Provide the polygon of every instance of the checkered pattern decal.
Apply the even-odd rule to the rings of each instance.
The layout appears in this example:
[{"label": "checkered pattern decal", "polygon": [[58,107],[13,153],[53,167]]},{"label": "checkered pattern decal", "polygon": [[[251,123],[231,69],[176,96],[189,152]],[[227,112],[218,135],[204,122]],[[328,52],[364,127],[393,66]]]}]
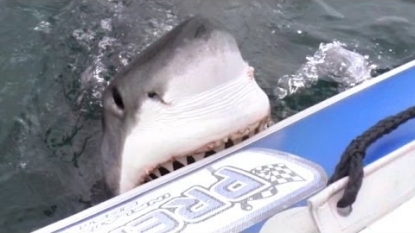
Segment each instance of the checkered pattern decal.
[{"label": "checkered pattern decal", "polygon": [[252,169],[251,173],[261,178],[270,182],[273,186],[266,190],[251,197],[251,200],[256,200],[266,198],[274,195],[278,193],[277,186],[285,183],[302,181],[306,180],[288,168],[285,164],[280,163],[278,164],[274,164],[262,166]]}]

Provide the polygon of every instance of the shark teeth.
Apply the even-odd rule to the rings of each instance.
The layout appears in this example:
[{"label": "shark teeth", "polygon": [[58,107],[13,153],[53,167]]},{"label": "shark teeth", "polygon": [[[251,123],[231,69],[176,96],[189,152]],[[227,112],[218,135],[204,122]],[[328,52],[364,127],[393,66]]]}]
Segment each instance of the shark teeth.
[{"label": "shark teeth", "polygon": [[171,172],[178,170],[183,167],[201,160],[226,149],[238,144],[243,141],[255,135],[271,126],[273,123],[268,115],[267,117],[258,122],[250,125],[246,128],[238,131],[232,134],[227,137],[217,141],[210,143],[204,147],[197,150],[190,155],[186,156],[176,157],[169,161],[163,163],[158,166],[150,172],[145,180],[149,181],[154,180]]}]

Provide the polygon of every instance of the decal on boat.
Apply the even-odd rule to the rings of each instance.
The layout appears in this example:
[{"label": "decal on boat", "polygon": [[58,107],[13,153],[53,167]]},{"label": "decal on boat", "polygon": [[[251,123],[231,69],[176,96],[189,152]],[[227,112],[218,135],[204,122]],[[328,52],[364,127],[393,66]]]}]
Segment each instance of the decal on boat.
[{"label": "decal on boat", "polygon": [[107,232],[116,233],[139,232],[153,233],[182,232],[195,232],[201,229],[209,229],[209,232],[240,231],[285,209],[309,196],[324,187],[327,177],[322,168],[311,162],[296,156],[279,151],[260,149],[248,149],[228,156],[201,167],[181,177],[177,178],[146,192],[141,192],[132,198],[109,209],[103,209],[101,212],[63,229],[63,232]]}]

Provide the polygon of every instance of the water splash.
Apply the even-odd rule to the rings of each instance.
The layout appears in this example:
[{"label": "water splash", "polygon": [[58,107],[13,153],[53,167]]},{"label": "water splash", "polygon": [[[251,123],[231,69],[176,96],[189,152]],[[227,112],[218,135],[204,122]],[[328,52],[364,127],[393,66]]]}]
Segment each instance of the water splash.
[{"label": "water splash", "polygon": [[84,46],[89,50],[90,50],[90,46],[89,45],[94,39],[96,35],[96,34],[94,31],[90,30],[77,29],[73,31],[72,35],[78,43]]},{"label": "water splash", "polygon": [[[97,104],[100,106],[103,104],[99,101],[101,99],[103,91],[110,82],[104,77],[108,74],[108,67],[104,63],[105,56],[107,51],[111,49],[117,41],[113,38],[105,36],[98,42],[98,53],[94,59],[93,64],[86,69],[81,75],[80,81],[82,89],[84,90],[78,98],[78,104],[82,101],[85,96],[87,92],[91,94],[92,99],[90,99],[88,105],[92,105]],[[89,106],[84,106],[87,108]]]},{"label": "water splash", "polygon": [[278,82],[278,86],[274,89],[274,94],[278,96],[281,99],[298,91],[304,88],[307,88],[313,85],[319,80],[323,80],[331,82],[335,82],[339,84],[339,88],[343,90],[354,86],[371,78],[371,71],[377,66],[372,64],[368,61],[369,57],[347,49],[345,44],[335,40],[334,42],[325,44],[320,44],[319,48],[312,57],[306,57],[307,62],[300,67],[295,74],[286,75],[280,78]]},{"label": "water splash", "polygon": [[[158,38],[169,31],[180,22],[176,14],[169,10],[163,10],[165,18],[161,19],[154,18],[143,20],[137,23],[145,25],[139,29],[144,31],[133,38],[135,43],[125,43],[113,37],[112,38],[113,30],[117,30],[116,24],[122,22],[123,25],[129,25],[129,18],[124,19],[121,15],[122,10],[127,10],[118,4],[118,14],[120,22],[115,22],[116,20],[112,18],[101,19],[99,23],[99,29],[94,31],[82,29],[76,29],[72,34],[77,43],[89,50],[96,49],[92,59],[91,65],[86,68],[81,75],[80,79],[81,89],[83,90],[77,99],[77,103],[85,110],[94,105],[102,106],[101,100],[102,95],[112,76],[116,74],[121,68],[127,66],[135,56],[149,46]],[[86,105],[80,103],[83,101]],[[130,35],[124,35],[127,37]]]},{"label": "water splash", "polygon": [[112,23],[111,25],[112,21],[111,23],[112,19],[110,18],[106,18],[108,19],[102,19],[100,22],[101,28],[107,31],[112,31]]},{"label": "water splash", "polygon": [[33,29],[36,31],[40,31],[46,33],[50,33],[51,29],[51,23],[47,21],[42,21]]}]

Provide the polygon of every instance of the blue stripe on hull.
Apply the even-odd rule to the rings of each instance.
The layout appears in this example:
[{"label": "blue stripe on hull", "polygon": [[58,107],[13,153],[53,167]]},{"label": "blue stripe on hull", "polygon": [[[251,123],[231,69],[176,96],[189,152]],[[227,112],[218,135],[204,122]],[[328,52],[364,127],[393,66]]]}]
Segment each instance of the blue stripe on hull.
[{"label": "blue stripe on hull", "polygon": [[[253,147],[263,147],[275,149],[298,155],[319,164],[331,175],[342,153],[351,141],[356,137],[385,117],[396,114],[415,104],[415,68],[411,68],[396,76],[385,80],[342,100],[276,132],[271,135],[249,145],[248,148]],[[365,162],[367,164],[388,153],[415,139],[415,121],[411,120],[377,142],[369,148]]]}]

